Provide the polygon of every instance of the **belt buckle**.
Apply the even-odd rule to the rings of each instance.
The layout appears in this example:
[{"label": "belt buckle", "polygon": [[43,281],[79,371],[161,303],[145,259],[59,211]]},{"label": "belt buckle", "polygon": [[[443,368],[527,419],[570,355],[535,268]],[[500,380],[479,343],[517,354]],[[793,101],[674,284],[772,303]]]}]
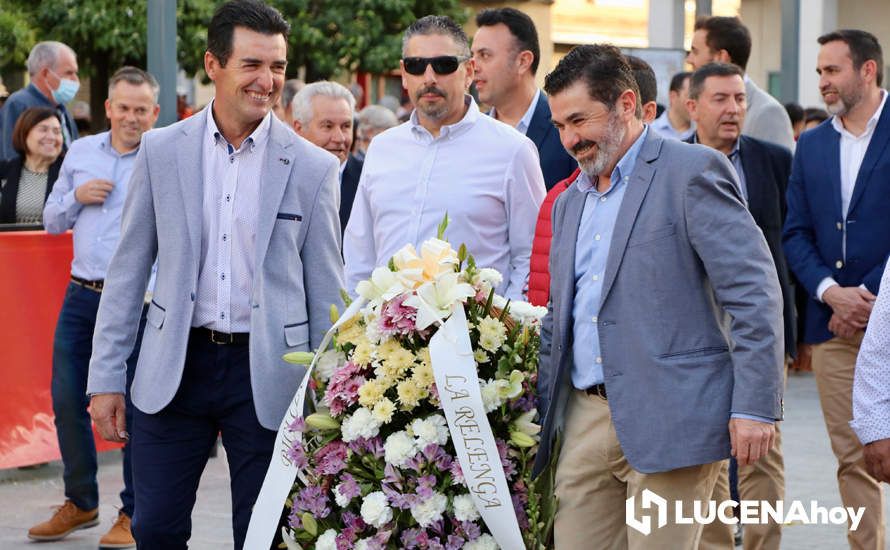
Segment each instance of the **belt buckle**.
[{"label": "belt buckle", "polygon": [[233,340],[232,334],[228,333],[224,333],[212,330],[210,332],[210,338],[211,342],[216,344],[223,345],[231,344]]}]

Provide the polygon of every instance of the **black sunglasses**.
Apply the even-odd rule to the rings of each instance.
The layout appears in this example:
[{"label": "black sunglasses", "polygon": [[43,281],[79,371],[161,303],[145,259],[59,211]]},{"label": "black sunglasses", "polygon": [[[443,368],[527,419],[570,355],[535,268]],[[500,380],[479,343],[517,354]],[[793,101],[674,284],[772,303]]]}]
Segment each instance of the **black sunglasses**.
[{"label": "black sunglasses", "polygon": [[458,68],[461,63],[469,59],[469,57],[461,56],[439,56],[430,58],[422,57],[406,57],[402,60],[406,72],[413,75],[423,75],[428,65],[431,65],[435,73],[443,75],[454,73]]}]

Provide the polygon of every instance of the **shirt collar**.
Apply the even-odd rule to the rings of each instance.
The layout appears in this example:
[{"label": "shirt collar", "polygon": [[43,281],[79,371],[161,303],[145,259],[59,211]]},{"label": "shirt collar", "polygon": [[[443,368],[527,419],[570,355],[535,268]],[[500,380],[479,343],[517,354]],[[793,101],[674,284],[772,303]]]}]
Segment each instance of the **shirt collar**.
[{"label": "shirt collar", "polygon": [[879,106],[867,122],[865,131],[859,136],[854,136],[844,127],[840,118],[836,115],[832,116],[831,123],[835,130],[843,136],[845,135],[855,139],[861,137],[871,134],[876,126],[879,120],[887,99],[887,91],[882,89],[881,91],[882,99]]},{"label": "shirt collar", "polygon": [[[644,142],[648,134],[649,125],[644,123],[644,128],[642,132],[620,160],[618,162],[612,172],[610,179],[612,183],[610,190],[620,183],[623,177],[629,177],[632,173],[638,156]],[[595,182],[590,179],[582,170],[577,183],[579,191],[584,192],[596,192]]]},{"label": "shirt collar", "polygon": [[[264,117],[256,129],[243,141],[239,151],[243,151],[248,150],[246,146],[251,150],[264,144],[268,140],[271,126],[271,118],[272,114],[270,110]],[[214,98],[207,107],[207,117],[206,134],[215,145],[222,143],[228,146],[230,154],[235,152],[234,148],[228,143],[218,128],[213,115],[213,110]]]},{"label": "shirt collar", "polygon": [[[733,148],[727,156],[728,158],[732,159],[740,153],[740,136],[734,143]],[[697,137],[697,133],[693,133],[692,138],[692,144],[699,144]]]},{"label": "shirt collar", "polygon": [[111,131],[109,130],[101,134],[101,139],[99,142],[99,146],[101,150],[111,155],[119,157],[123,157],[136,154],[139,149],[139,145],[131,151],[124,153],[119,152],[111,145]]},{"label": "shirt collar", "polygon": [[[439,137],[440,138],[462,132],[472,127],[480,115],[478,106],[471,95],[465,93],[464,100],[464,105],[468,107],[467,111],[462,119],[453,124],[442,126],[440,130]],[[411,113],[409,121],[413,132],[416,134],[430,133],[420,123],[416,109]]]},{"label": "shirt collar", "polygon": [[[529,128],[537,105],[540,98],[541,90],[537,89],[527,110],[517,124],[516,129],[521,132],[525,133]],[[492,107],[487,114],[491,117],[497,119],[496,109]]]}]

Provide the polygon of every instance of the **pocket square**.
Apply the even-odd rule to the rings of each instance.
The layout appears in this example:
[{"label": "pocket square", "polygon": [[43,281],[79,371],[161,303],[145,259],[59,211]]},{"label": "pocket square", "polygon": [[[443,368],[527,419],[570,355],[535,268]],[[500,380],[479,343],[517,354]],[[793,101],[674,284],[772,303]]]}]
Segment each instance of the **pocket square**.
[{"label": "pocket square", "polygon": [[302,221],[302,216],[298,214],[279,212],[277,215],[277,219],[297,221]]}]

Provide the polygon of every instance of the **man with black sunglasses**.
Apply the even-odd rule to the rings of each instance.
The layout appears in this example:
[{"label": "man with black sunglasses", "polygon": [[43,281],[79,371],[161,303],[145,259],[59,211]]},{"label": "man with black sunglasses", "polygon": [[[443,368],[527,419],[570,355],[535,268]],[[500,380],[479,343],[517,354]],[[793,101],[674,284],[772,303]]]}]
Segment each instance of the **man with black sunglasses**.
[{"label": "man with black sunglasses", "polygon": [[534,143],[511,127],[481,113],[467,91],[475,73],[466,34],[452,19],[442,16],[427,16],[410,25],[403,38],[402,82],[416,108],[408,121],[377,136],[369,148],[344,239],[347,287],[351,292],[359,281],[369,278],[374,267],[385,264],[407,242],[419,247],[424,240],[434,236],[446,212],[451,222],[445,235],[455,246],[464,243],[480,267],[493,267],[505,276],[497,291],[511,299],[520,299],[528,274],[531,245],[538,209],[545,194],[544,181]]}]

